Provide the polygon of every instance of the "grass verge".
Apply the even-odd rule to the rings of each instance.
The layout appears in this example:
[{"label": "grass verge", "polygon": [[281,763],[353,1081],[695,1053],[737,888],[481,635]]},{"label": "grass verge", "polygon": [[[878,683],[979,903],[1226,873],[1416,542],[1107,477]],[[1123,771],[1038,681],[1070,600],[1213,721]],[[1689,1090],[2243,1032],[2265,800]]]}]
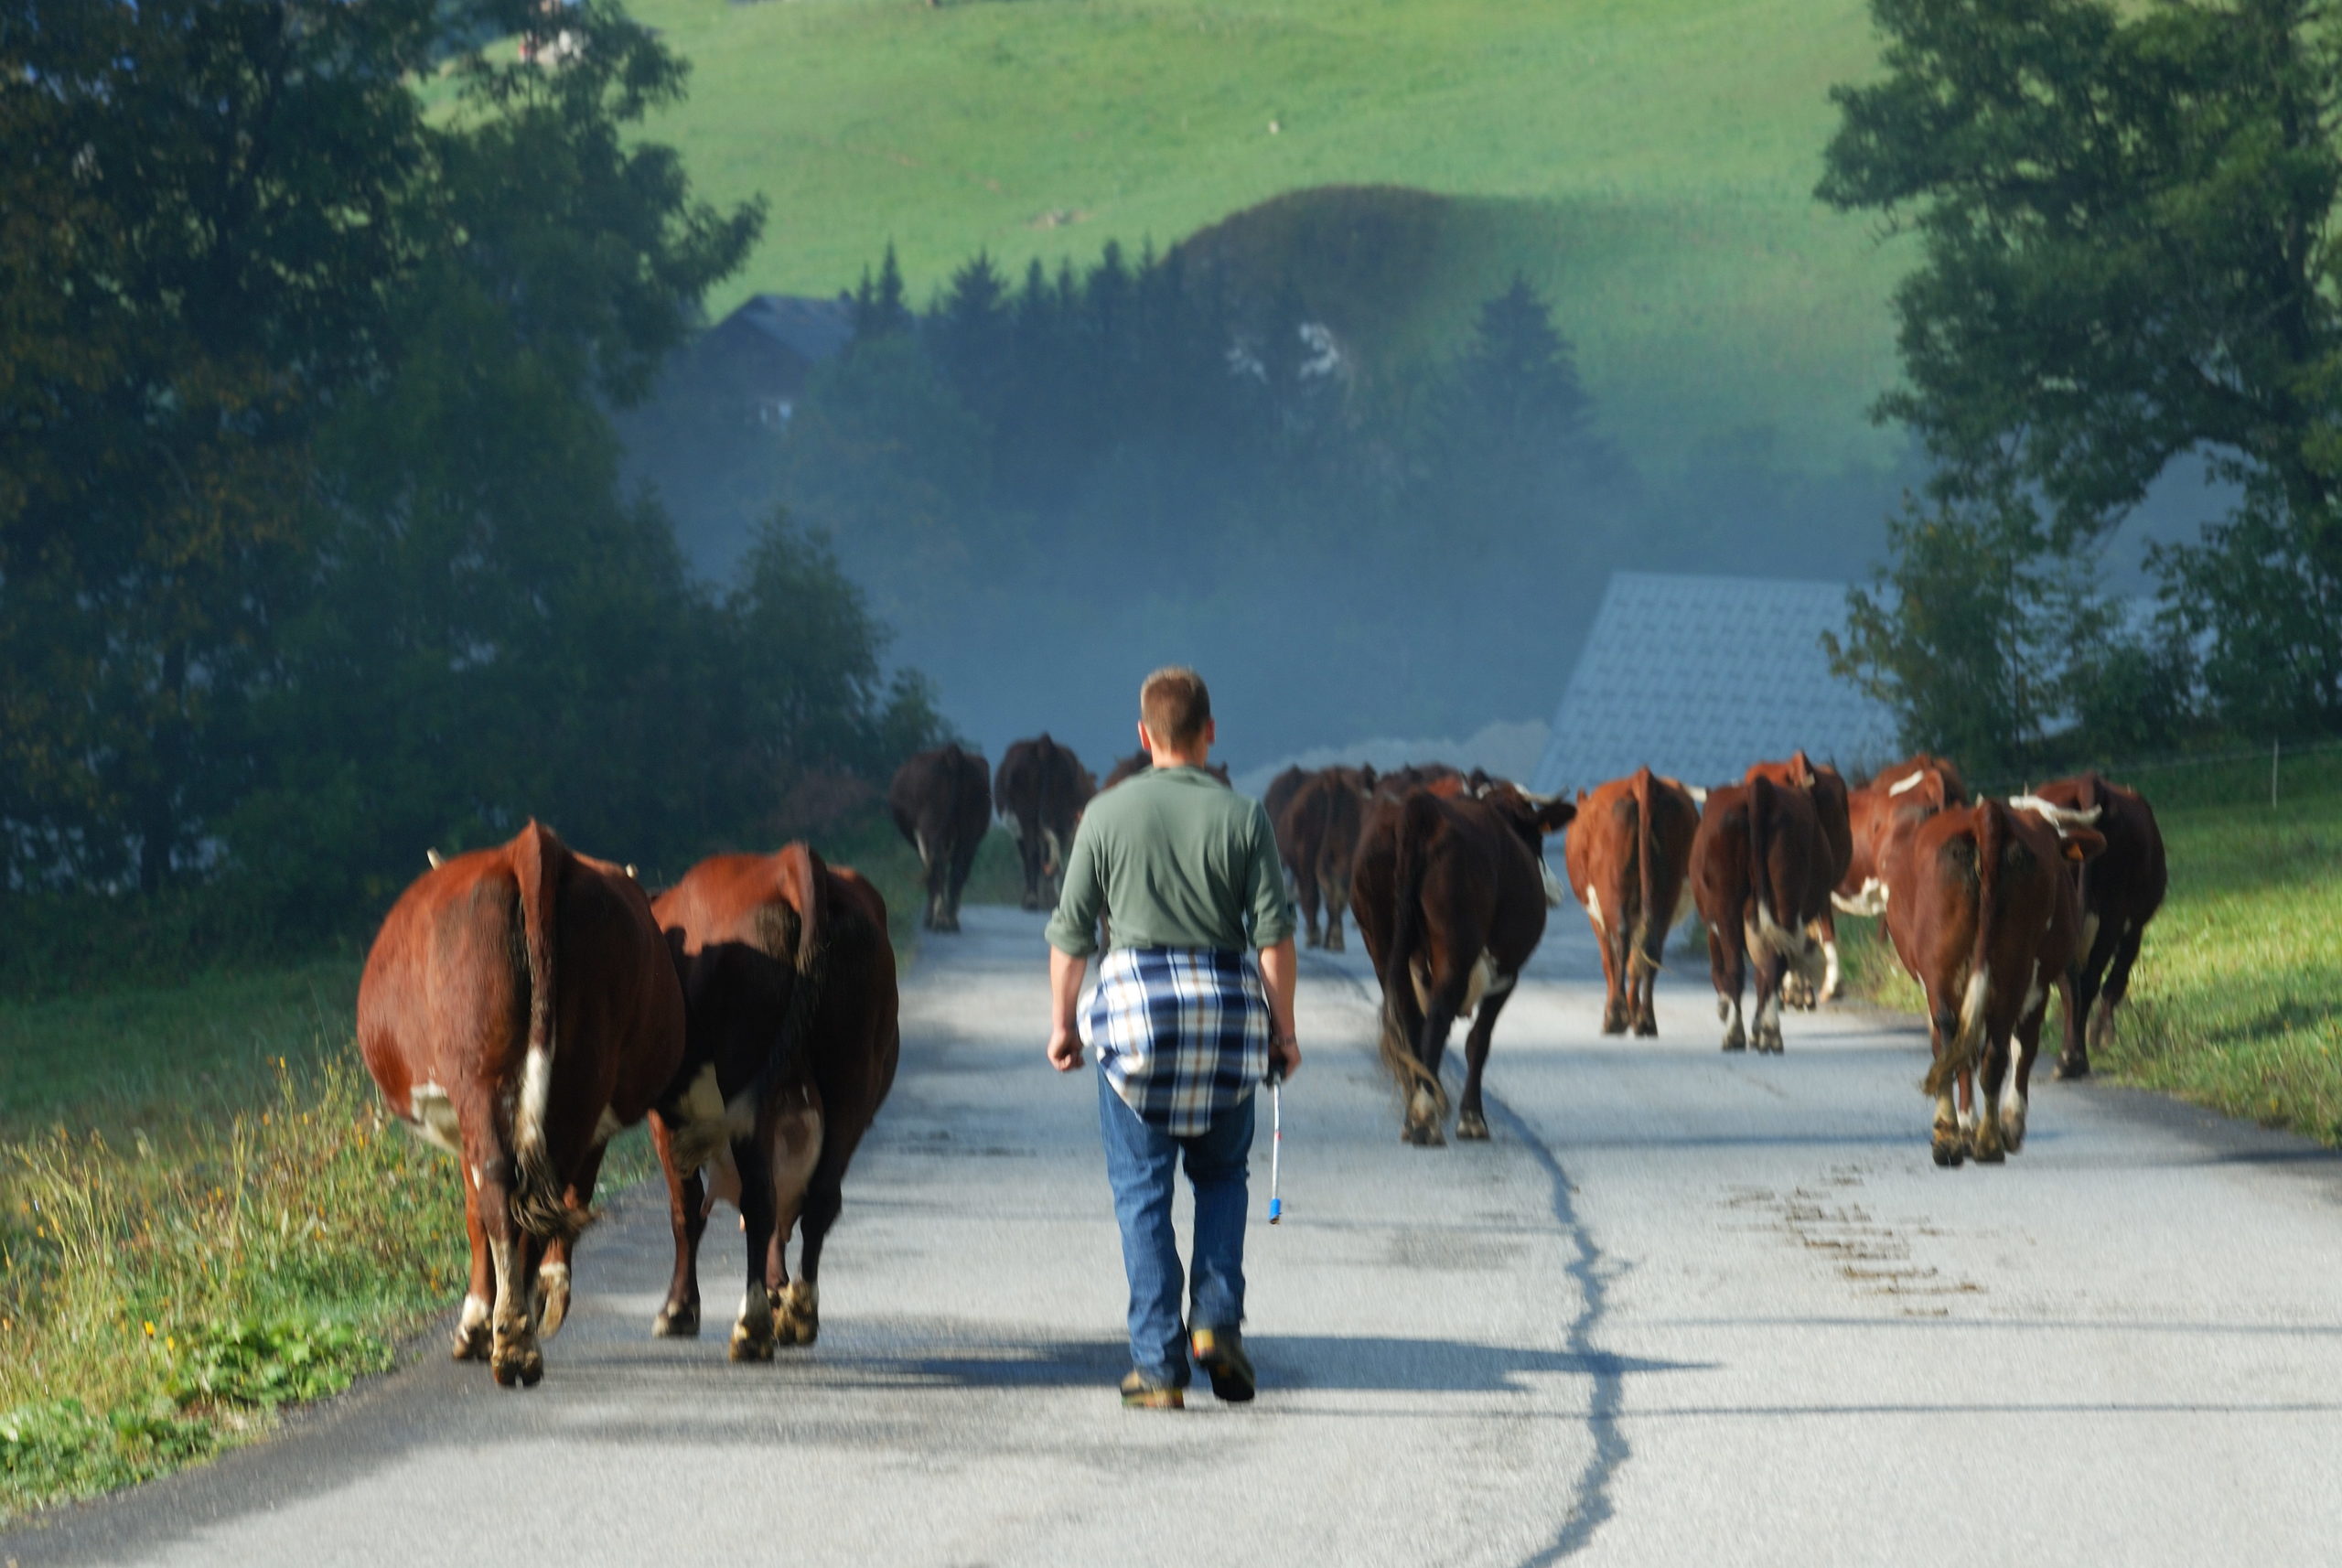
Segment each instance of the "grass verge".
[{"label": "grass verge", "polygon": [[[342,958],[209,972],[169,983],[0,1001],[0,1520],[162,1474],[268,1432],[283,1406],[328,1395],[391,1363],[393,1345],[458,1298],[468,1266],[456,1165],[388,1122],[350,1037],[360,961]],[[875,815],[821,845],[825,856],[863,871],[888,900],[892,939],[908,962],[921,908],[916,855]],[[1013,844],[998,831],[986,839],[968,890],[971,901],[1015,901],[1021,885]],[[602,1186],[612,1192],[650,1173],[647,1139],[636,1130],[613,1144]]]},{"label": "grass verge", "polygon": [[[322,1058],[314,1043],[279,1055],[232,1112],[219,1085],[177,1110],[163,1102],[101,1098],[104,1124],[60,1125],[0,1139],[0,1519],[159,1474],[268,1430],[280,1405],[336,1391],[360,1374],[388,1366],[392,1343],[459,1292],[466,1266],[460,1197],[453,1165],[383,1122],[372,1085],[349,1053]],[[132,1055],[177,1033],[154,1011]]]},{"label": "grass verge", "polygon": [[[2182,803],[2158,808],[2172,874],[2169,896],[2148,930],[2115,1040],[2093,1058],[2093,1069],[2114,1080],[2170,1093],[2229,1114],[2342,1145],[2342,789],[2241,804]],[[1896,961],[1876,922],[1841,919],[1839,927],[1850,994],[1918,1012],[1919,991]],[[2045,1033],[2045,1056],[2054,1053],[2062,1025],[2055,1000]],[[2219,791],[2183,787],[2167,792],[2178,801],[2203,800]]]}]

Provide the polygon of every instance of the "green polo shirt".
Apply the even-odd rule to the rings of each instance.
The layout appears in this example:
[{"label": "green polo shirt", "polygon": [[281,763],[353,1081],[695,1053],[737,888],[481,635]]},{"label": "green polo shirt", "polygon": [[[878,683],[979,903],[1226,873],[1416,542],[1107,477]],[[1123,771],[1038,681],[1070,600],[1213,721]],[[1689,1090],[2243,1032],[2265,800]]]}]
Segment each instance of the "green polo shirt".
[{"label": "green polo shirt", "polygon": [[1046,930],[1050,945],[1076,958],[1093,954],[1100,915],[1110,917],[1112,946],[1241,950],[1272,948],[1295,930],[1268,816],[1259,801],[1239,795],[1199,768],[1148,768],[1093,799],[1086,810],[1067,862],[1060,901]]}]

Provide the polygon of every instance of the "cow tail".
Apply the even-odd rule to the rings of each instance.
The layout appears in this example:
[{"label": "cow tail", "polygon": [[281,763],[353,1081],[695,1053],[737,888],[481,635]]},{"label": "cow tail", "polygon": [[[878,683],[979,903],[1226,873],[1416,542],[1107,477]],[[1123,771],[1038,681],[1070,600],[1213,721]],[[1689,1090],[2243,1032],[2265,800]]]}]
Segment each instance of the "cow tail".
[{"label": "cow tail", "polygon": [[1631,790],[1638,815],[1637,845],[1638,866],[1639,915],[1634,955],[1649,973],[1660,972],[1666,934],[1659,914],[1657,860],[1660,844],[1653,808],[1653,779],[1648,768],[1642,768],[1632,777]]},{"label": "cow tail", "polygon": [[1382,1059],[1406,1098],[1418,1086],[1433,1095],[1444,1117],[1447,1102],[1443,1084],[1418,1058],[1414,1043],[1400,1027],[1399,1001],[1413,985],[1412,965],[1415,950],[1423,940],[1421,902],[1425,866],[1419,846],[1437,829],[1440,809],[1429,793],[1409,794],[1401,808],[1394,845],[1391,939],[1382,978],[1384,993],[1380,1042]]},{"label": "cow tail", "polygon": [[532,820],[520,837],[514,868],[519,886],[520,935],[528,995],[528,1027],[521,1080],[514,1109],[511,1140],[516,1176],[509,1196],[511,1218],[530,1235],[544,1240],[575,1240],[586,1219],[565,1203],[565,1183],[553,1162],[546,1127],[557,1041],[555,1030],[557,991],[555,927],[558,889],[569,853],[552,831]]},{"label": "cow tail", "polygon": [[2001,866],[2006,853],[2008,832],[2006,813],[1997,801],[1984,801],[1975,809],[1976,932],[1959,1013],[1958,1031],[1948,1047],[1936,1060],[1926,1080],[1927,1092],[1939,1095],[1949,1091],[1961,1073],[1971,1070],[1982,1059],[1990,988],[1989,953],[1997,921],[1996,907]]},{"label": "cow tail", "polygon": [[797,843],[785,846],[777,856],[779,885],[798,915],[792,950],[789,955],[793,972],[790,1002],[783,1015],[780,1036],[774,1049],[766,1052],[758,1081],[757,1104],[768,1108],[780,1086],[806,1071],[826,970],[827,911],[825,906],[827,866],[807,844]]}]

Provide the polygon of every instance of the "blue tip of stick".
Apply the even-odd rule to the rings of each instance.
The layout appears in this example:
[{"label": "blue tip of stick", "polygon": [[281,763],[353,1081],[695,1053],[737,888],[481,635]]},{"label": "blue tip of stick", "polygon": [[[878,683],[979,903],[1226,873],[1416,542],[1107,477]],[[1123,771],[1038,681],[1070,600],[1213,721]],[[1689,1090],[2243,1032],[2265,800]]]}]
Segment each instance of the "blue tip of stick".
[{"label": "blue tip of stick", "polygon": [[1282,1208],[1281,1198],[1272,1198],[1268,1210],[1268,1218],[1271,1224],[1277,1223],[1281,1217]]}]

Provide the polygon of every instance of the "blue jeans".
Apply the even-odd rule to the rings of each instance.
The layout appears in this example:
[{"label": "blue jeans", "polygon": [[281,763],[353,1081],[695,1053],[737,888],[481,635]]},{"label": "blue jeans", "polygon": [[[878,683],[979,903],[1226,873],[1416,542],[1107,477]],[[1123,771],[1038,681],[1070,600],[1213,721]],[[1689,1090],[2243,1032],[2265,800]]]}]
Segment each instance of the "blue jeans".
[{"label": "blue jeans", "polygon": [[1128,1327],[1133,1365],[1151,1383],[1184,1387],[1189,1382],[1188,1357],[1181,1323],[1182,1271],[1172,1219],[1175,1169],[1182,1155],[1196,1197],[1190,1323],[1196,1327],[1236,1329],[1243,1316],[1242,1255],[1248,1205],[1248,1162],[1254,1127],[1253,1096],[1220,1112],[1203,1133],[1178,1138],[1143,1121],[1118,1095],[1101,1069],[1098,1076],[1102,1141],[1123,1244],[1129,1290]]}]

